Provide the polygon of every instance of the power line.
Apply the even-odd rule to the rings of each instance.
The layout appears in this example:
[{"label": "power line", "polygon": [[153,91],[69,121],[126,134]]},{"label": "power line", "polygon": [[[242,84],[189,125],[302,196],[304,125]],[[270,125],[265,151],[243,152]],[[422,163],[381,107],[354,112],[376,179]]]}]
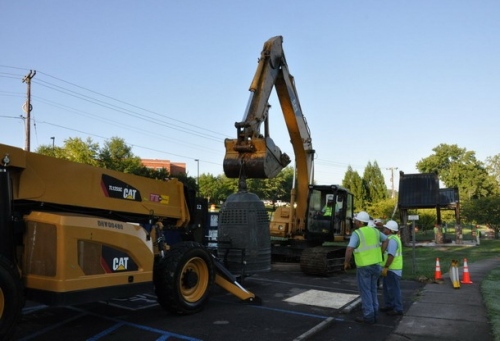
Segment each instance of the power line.
[{"label": "power line", "polygon": [[[80,130],[63,126],[61,125],[43,121],[39,121],[38,124],[45,124],[49,125],[63,129],[72,131],[100,138],[106,141],[110,139],[107,137],[95,134],[90,133]],[[153,151],[164,154],[171,155],[185,159],[185,158],[189,159],[193,159],[190,157],[186,157],[188,156],[168,152],[144,146],[134,144],[132,146],[144,149]],[[210,162],[211,161],[202,160],[203,162],[212,164],[217,165],[221,165],[220,163]]]},{"label": "power line", "polygon": [[[167,116],[139,106],[118,99],[98,92],[71,82],[62,79],[43,72],[44,71],[38,71],[39,76],[41,74],[77,88],[105,98],[160,117],[166,119],[182,124],[183,126],[154,118],[113,104],[108,101],[104,101],[94,97],[51,83],[39,78],[33,81],[36,84],[55,91],[101,106],[107,109],[112,110],[126,114],[135,118],[156,124],[160,124],[176,131],[185,132],[189,134],[204,138],[211,139],[215,141],[220,141],[221,137],[229,137],[221,133],[211,130]],[[24,69],[10,66],[0,65],[0,67],[4,67],[22,70]],[[213,133],[213,136],[207,133]]]},{"label": "power line", "polygon": [[[156,115],[160,117],[165,118],[199,129],[203,129],[203,132],[167,122],[126,108],[122,106],[118,106],[108,101],[104,101],[93,96],[90,96],[47,81],[38,77],[33,83],[42,86],[51,90],[59,92],[117,112],[123,113],[138,119],[153,123],[157,126],[164,126],[174,130],[184,132],[192,136],[196,136],[219,142],[223,139],[222,134],[193,125],[155,112],[117,99],[53,76],[47,74],[38,70],[38,74],[44,75],[78,88],[100,96]],[[69,109],[78,114],[109,123],[115,126],[121,126],[131,130],[151,136],[154,135],[161,139],[173,142],[179,143],[178,139],[168,138],[169,134],[161,134],[159,135],[157,131],[153,132],[140,129],[140,125],[131,126],[123,124],[122,121],[109,119],[95,115],[48,100],[38,96],[31,96],[39,101],[67,110]],[[65,127],[60,124],[56,124],[45,121],[37,121],[37,123],[42,123],[96,137],[106,140],[108,138],[76,129]],[[174,155],[185,158],[187,156],[172,153],[168,153],[143,146],[134,145],[139,148]],[[201,146],[190,144],[193,148],[209,150],[206,145]],[[8,73],[8,78],[19,79]],[[222,136],[216,136],[205,133],[210,132]],[[207,164],[212,162],[206,161]],[[219,165],[221,163],[213,163]]]},{"label": "power line", "polygon": [[[217,132],[177,119],[113,97],[76,84],[38,70],[38,77],[33,80],[34,83],[45,88],[100,106],[106,109],[125,114],[131,117],[161,126],[188,134],[188,136],[196,136],[218,142],[223,140],[227,135]],[[142,133],[151,136],[152,132],[141,129],[140,125],[132,126],[123,124],[123,121],[92,114],[51,101],[39,96],[32,96],[36,99],[67,110],[70,108],[78,114],[102,121],[134,131]],[[330,161],[332,160],[318,159],[316,161],[328,167],[339,168],[344,168],[351,164]],[[94,134],[86,133],[80,130],[68,128],[58,124],[54,124],[44,121],[39,121],[36,123],[44,123],[62,128],[84,133],[90,136],[97,136]],[[41,76],[47,77],[83,91],[78,91],[48,81]],[[158,138],[167,139],[168,134],[160,134],[153,132]],[[21,70],[27,69],[1,65],[0,67],[6,67]],[[140,146],[136,147],[155,151],[155,149]],[[194,148],[206,148],[207,146],[202,147],[193,145]],[[3,73],[10,78],[12,73]],[[179,139],[175,139],[175,142],[180,143]],[[86,94],[82,92],[84,91],[94,95]],[[145,115],[144,112],[154,115]],[[137,109],[132,111],[130,108]],[[124,105],[115,105],[119,103]],[[164,120],[170,120],[170,123]],[[106,138],[99,136],[99,138]]]},{"label": "power line", "polygon": [[[158,113],[154,111],[135,105],[116,98],[106,95],[76,84],[48,74],[43,72],[38,72],[40,73],[57,80],[62,82],[76,87],[89,92],[103,97],[126,105],[135,108],[158,116],[164,118],[186,125],[190,128],[196,128],[205,132],[210,132],[214,133],[218,135],[223,135],[221,133],[206,129],[206,128],[195,125],[171,117],[163,114]],[[174,125],[176,128],[182,128],[179,126]],[[96,99],[96,101],[105,103],[104,102]],[[51,83],[45,82],[49,85]],[[91,97],[82,95],[86,97]]]}]

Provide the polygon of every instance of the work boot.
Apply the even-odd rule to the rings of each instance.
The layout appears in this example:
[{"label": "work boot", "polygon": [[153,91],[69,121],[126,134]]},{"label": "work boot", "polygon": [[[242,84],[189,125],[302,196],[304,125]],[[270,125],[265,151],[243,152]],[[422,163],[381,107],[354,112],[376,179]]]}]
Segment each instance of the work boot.
[{"label": "work boot", "polygon": [[403,312],[394,310],[389,310],[391,311],[387,311],[386,314],[389,316],[399,316],[403,315]]}]

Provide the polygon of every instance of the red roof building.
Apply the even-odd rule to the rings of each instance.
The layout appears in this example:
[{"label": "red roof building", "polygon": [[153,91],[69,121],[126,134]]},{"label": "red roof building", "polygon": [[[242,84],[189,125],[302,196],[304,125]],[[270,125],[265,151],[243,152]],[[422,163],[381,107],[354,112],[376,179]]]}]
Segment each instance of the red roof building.
[{"label": "red roof building", "polygon": [[170,160],[148,159],[141,159],[142,164],[146,167],[149,168],[157,170],[164,168],[167,170],[170,175],[174,176],[180,174],[186,174],[186,163],[172,162]]}]

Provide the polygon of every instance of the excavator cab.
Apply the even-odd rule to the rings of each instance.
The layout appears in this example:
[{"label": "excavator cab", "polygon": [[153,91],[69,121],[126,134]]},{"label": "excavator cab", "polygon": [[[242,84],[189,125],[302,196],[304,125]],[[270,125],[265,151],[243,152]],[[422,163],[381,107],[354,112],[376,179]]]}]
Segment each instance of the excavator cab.
[{"label": "excavator cab", "polygon": [[[325,186],[309,185],[309,191],[306,221],[306,240],[309,247],[305,248],[300,255],[300,267],[303,273],[313,275],[328,276],[343,269],[343,265],[345,258],[345,245],[329,244],[327,242],[343,242],[349,238],[353,229],[354,207],[354,199],[352,194],[346,189],[337,185]],[[325,214],[329,201],[332,206],[331,215]],[[321,206],[324,209],[318,211]]]},{"label": "excavator cab", "polygon": [[311,244],[321,244],[326,241],[344,241],[350,235],[353,225],[353,195],[346,189],[342,187],[334,185],[330,186],[321,186],[309,185],[309,191],[306,222],[307,229],[306,234],[306,240]]}]

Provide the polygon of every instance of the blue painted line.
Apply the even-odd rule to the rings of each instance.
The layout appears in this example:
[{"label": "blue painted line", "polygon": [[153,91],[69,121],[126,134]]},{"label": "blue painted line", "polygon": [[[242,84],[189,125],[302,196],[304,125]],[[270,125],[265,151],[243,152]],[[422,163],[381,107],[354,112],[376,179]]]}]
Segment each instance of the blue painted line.
[{"label": "blue painted line", "polygon": [[[107,336],[114,331],[124,326],[128,326],[159,334],[161,336],[156,340],[160,341],[164,341],[171,337],[174,337],[178,339],[189,341],[203,341],[203,340],[195,338],[150,327],[133,323],[127,322],[114,318],[94,313],[70,306],[65,308],[81,313],[68,319],[67,319],[31,334],[17,341],[27,341],[36,339],[40,336],[73,321],[88,315],[116,322],[116,324],[88,339],[90,341],[97,341]],[[32,309],[26,309],[27,312],[39,310],[47,306],[37,306]]]},{"label": "blue painted line", "polygon": [[37,337],[42,335],[59,327],[65,324],[73,321],[86,315],[84,314],[86,313],[82,313],[71,318],[64,320],[61,322],[38,331],[38,332],[32,334],[19,340],[20,341],[25,341],[33,339],[36,339]]},{"label": "blue painted line", "polygon": [[112,332],[125,325],[125,323],[121,322],[101,332],[95,336],[91,338],[88,338],[87,341],[93,341],[98,340],[102,337],[106,336]]},{"label": "blue painted line", "polygon": [[[183,340],[190,341],[203,341],[203,340],[191,337],[154,328],[147,326],[129,322],[124,321],[117,319],[83,310],[75,307],[67,307],[70,309],[81,312],[84,314],[106,319],[108,320],[117,322],[119,325],[119,327],[124,326],[128,326],[144,330],[155,333],[160,334],[161,338],[158,340],[165,340],[171,337],[175,337]],[[89,340],[97,341],[102,337],[110,333],[108,332],[104,335],[100,335],[101,333],[98,334],[92,338],[88,339]]]},{"label": "blue painted line", "polygon": [[44,309],[48,307],[47,305],[38,305],[36,306],[26,307],[22,309],[22,314],[26,315],[40,310]]}]

